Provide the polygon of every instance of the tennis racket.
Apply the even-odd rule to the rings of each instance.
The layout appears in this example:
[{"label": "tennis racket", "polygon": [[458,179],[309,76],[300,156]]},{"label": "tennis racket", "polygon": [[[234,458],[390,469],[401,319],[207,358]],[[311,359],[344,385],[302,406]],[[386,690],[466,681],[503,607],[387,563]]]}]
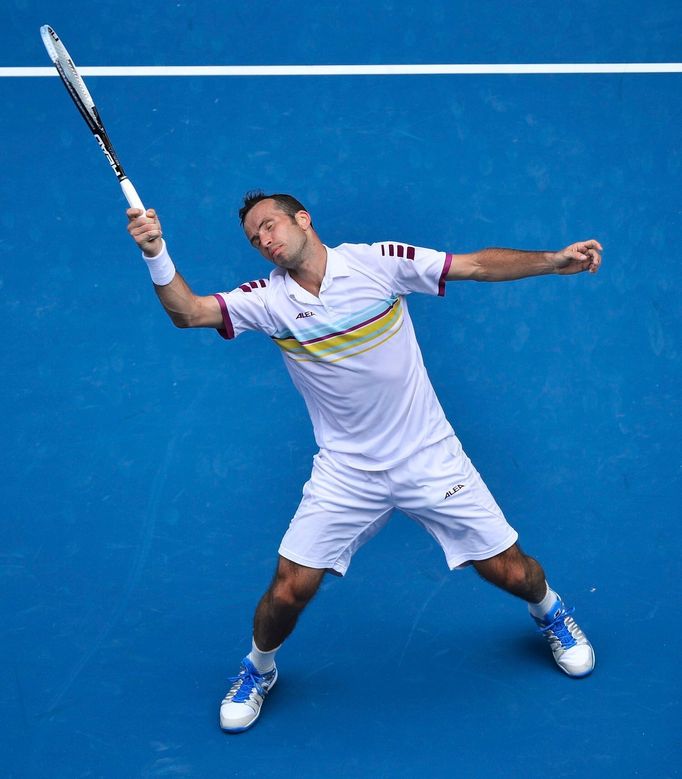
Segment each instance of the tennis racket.
[{"label": "tennis racket", "polygon": [[130,206],[146,212],[141,200],[132,183],[126,175],[118,159],[93,100],[87,88],[67,50],[53,29],[47,25],[43,25],[40,30],[43,43],[63,83],[72,99],[94,136],[119,182],[126,198]]}]

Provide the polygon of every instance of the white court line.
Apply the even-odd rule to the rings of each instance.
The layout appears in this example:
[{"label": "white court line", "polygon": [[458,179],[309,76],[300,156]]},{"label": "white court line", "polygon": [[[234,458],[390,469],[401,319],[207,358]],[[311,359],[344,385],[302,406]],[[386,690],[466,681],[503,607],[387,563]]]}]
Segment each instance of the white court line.
[{"label": "white court line", "polygon": [[[682,63],[562,63],[556,64],[395,64],[373,65],[311,65],[227,66],[134,66],[78,67],[82,76],[332,76],[355,75],[458,75],[589,74],[682,73]],[[58,76],[54,67],[0,67],[0,77],[49,77]]]}]

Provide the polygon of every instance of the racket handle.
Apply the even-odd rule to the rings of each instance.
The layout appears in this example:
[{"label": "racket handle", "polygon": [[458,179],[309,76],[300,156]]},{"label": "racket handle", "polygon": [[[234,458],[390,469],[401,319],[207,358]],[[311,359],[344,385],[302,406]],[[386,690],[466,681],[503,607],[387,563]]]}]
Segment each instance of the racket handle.
[{"label": "racket handle", "polygon": [[120,184],[124,195],[128,203],[131,208],[137,208],[142,210],[144,215],[146,214],[146,210],[140,198],[131,181],[127,178],[120,179]]}]

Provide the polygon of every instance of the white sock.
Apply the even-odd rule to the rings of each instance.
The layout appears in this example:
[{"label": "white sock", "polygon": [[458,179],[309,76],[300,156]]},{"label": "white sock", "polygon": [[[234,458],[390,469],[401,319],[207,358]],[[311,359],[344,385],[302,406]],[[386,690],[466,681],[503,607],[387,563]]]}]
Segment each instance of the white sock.
[{"label": "white sock", "polygon": [[547,591],[543,599],[538,603],[529,603],[528,606],[530,614],[539,619],[543,619],[554,605],[561,597],[547,585]]},{"label": "white sock", "polygon": [[275,666],[275,656],[280,647],[279,647],[267,652],[260,651],[252,638],[252,649],[248,656],[249,659],[259,673],[263,674],[272,670]]}]

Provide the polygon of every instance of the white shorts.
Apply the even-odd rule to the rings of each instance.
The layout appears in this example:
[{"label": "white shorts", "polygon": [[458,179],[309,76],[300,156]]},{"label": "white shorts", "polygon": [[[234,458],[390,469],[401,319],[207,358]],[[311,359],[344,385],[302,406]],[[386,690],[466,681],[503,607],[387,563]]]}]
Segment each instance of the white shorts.
[{"label": "white shorts", "polygon": [[424,527],[442,547],[449,568],[453,569],[475,560],[486,559],[506,550],[516,542],[518,534],[509,524],[454,435],[421,450],[387,471],[364,471],[339,463],[329,451],[322,450],[314,457],[311,477],[304,487],[302,500],[281,543],[279,554],[289,560],[311,568],[328,569],[340,575],[345,574],[354,553],[386,525],[394,509],[398,509]]}]

